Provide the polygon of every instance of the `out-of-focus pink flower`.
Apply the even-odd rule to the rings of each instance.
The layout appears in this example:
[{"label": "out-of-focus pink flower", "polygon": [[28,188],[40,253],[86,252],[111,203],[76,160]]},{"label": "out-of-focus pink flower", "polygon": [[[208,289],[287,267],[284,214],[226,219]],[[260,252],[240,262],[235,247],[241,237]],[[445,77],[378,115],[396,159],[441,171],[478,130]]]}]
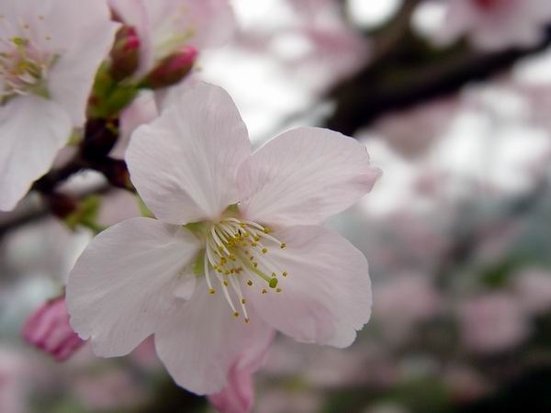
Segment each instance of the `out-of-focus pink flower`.
[{"label": "out-of-focus pink flower", "polygon": [[473,44],[480,49],[488,49],[493,50],[516,46],[527,47],[534,45],[541,39],[544,33],[544,27],[549,21],[551,17],[551,3],[547,0],[449,0],[447,6],[447,12],[446,19],[438,40],[445,42],[453,41],[463,35],[467,35]]},{"label": "out-of-focus pink flower", "polygon": [[268,335],[262,340],[256,341],[248,348],[243,353],[239,359],[230,370],[227,385],[219,392],[208,396],[208,398],[211,404],[221,413],[248,413],[251,409],[253,405],[254,399],[253,374],[261,367],[264,361],[266,353],[273,339],[273,335]]},{"label": "out-of-focus pink flower", "polygon": [[28,367],[21,357],[19,353],[0,346],[0,412],[5,413],[23,413],[27,411],[25,404],[25,381]]},{"label": "out-of-focus pink flower", "polygon": [[97,69],[106,57],[113,42],[118,24],[111,22],[106,0],[85,0],[76,2],[71,0],[57,0],[46,2],[23,0],[10,0],[0,2],[0,114],[0,139],[2,146],[0,153],[0,210],[11,210],[29,189],[33,181],[45,173],[53,164],[56,154],[68,141],[73,128],[84,125],[86,106]]},{"label": "out-of-focus pink flower", "polygon": [[109,0],[111,6],[117,15],[126,25],[134,27],[137,31],[141,42],[139,67],[135,75],[139,77],[151,71],[162,60],[190,46],[198,50],[223,44],[231,37],[235,29],[235,21],[232,8],[228,0],[133,0]]},{"label": "out-of-focus pink flower", "polygon": [[437,101],[414,107],[410,109],[404,110],[384,116],[375,123],[374,128],[376,132],[381,134],[390,143],[392,147],[402,155],[408,157],[415,157],[421,155],[426,152],[433,142],[441,136],[447,129],[457,112],[460,106],[458,101],[450,99],[442,99]]},{"label": "out-of-focus pink flower", "polygon": [[146,390],[135,381],[129,373],[119,369],[113,369],[94,374],[89,374],[80,376],[75,379],[74,391],[80,402],[86,407],[88,411],[120,411],[121,409],[130,408],[138,406],[145,401],[148,395]]},{"label": "out-of-focus pink flower", "polygon": [[466,347],[471,351],[486,354],[504,351],[511,349],[523,342],[529,334],[529,329],[527,317],[516,297],[507,293],[497,292],[475,297],[459,306],[459,320],[462,339]]},{"label": "out-of-focus pink flower", "polygon": [[[270,53],[270,58],[277,58],[283,70],[291,77],[308,86],[316,93],[322,92],[336,82],[350,75],[369,60],[370,44],[362,34],[352,28],[344,20],[339,5],[334,0],[285,0],[270,6],[279,12],[288,14],[288,20],[282,24],[260,24],[243,31],[238,38],[240,46],[258,54]],[[265,19],[270,19],[267,13]]]},{"label": "out-of-focus pink flower", "polygon": [[545,312],[551,310],[551,271],[539,268],[528,268],[514,275],[513,283],[521,304],[526,311],[532,314],[540,314]]},{"label": "out-of-focus pink flower", "polygon": [[64,296],[48,301],[43,305],[29,317],[25,323],[22,333],[25,340],[36,347],[49,354],[56,360],[61,362],[69,358],[86,343],[78,337],[69,324],[69,316],[66,308]]},{"label": "out-of-focus pink flower", "polygon": [[415,325],[436,315],[441,307],[441,298],[434,287],[429,277],[417,274],[404,274],[377,286],[374,296],[374,317],[381,325],[384,332],[393,340],[400,340],[406,337],[412,330]]}]

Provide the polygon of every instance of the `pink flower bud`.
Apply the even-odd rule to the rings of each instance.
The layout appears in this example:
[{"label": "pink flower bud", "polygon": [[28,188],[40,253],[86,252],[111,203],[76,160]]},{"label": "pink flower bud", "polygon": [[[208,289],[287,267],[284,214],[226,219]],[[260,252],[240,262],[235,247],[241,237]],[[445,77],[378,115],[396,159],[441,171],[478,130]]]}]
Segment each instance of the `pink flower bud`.
[{"label": "pink flower bud", "polygon": [[130,26],[123,26],[118,30],[116,37],[115,42],[110,54],[111,58],[111,74],[115,80],[121,80],[132,75],[137,69],[139,65],[140,51],[140,47],[141,43],[135,28]]},{"label": "pink flower bud", "polygon": [[171,86],[181,81],[191,70],[195,62],[198,52],[194,47],[188,46],[183,49],[179,52],[170,55],[163,59],[146,77],[144,82],[146,86],[155,89]]},{"label": "pink flower bud", "polygon": [[253,383],[252,376],[253,372],[248,369],[238,369],[235,365],[230,372],[228,379],[228,383],[224,389],[217,393],[208,396],[209,402],[221,413],[249,413],[253,405],[254,397]]},{"label": "pink flower bud", "polygon": [[53,356],[56,361],[64,361],[74,354],[85,342],[74,332],[69,324],[69,317],[65,303],[65,297],[62,296],[55,299],[48,301],[44,304],[29,317],[25,323],[22,333],[25,340],[29,343]]}]

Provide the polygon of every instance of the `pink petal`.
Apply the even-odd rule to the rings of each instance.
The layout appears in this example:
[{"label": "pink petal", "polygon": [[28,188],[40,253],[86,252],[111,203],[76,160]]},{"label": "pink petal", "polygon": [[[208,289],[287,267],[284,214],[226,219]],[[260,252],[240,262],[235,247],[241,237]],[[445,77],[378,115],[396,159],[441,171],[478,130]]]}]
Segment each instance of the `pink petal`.
[{"label": "pink petal", "polygon": [[71,123],[69,118],[62,108],[53,102],[37,96],[25,96],[14,98],[0,108],[0,141],[2,145],[0,152],[0,210],[9,210],[14,208],[19,200],[28,192],[32,183],[49,170],[57,153],[68,140],[71,130]]},{"label": "pink petal", "polygon": [[261,318],[274,328],[302,342],[312,342],[340,347],[346,347],[354,341],[356,334],[370,318],[372,301],[367,261],[362,253],[339,235],[321,227],[313,226],[298,226],[275,231],[272,235],[287,245],[285,249],[270,249],[264,258],[271,261],[273,267],[278,273],[287,272],[287,277],[278,277],[281,293],[269,288],[263,295],[256,286],[244,288],[248,299]]},{"label": "pink petal", "polygon": [[353,139],[336,132],[319,128],[299,128],[281,134],[263,146],[239,169],[238,180],[241,196],[240,210],[252,221],[284,225],[317,224],[329,217],[349,207],[369,191],[380,174],[379,170],[370,165],[368,154],[364,146]]},{"label": "pink petal", "polygon": [[272,342],[274,334],[266,334],[263,340],[257,340],[244,350],[243,353],[232,367],[230,371],[227,385],[220,392],[209,395],[209,401],[220,413],[246,413],[250,411],[253,405],[254,399],[254,387],[252,376],[263,364],[266,354]]},{"label": "pink petal", "polygon": [[199,247],[197,239],[190,233],[180,227],[163,224],[156,220],[147,218],[133,218],[111,227],[98,235],[91,243],[78,260],[70,275],[67,287],[67,302],[71,319],[71,324],[83,339],[91,339],[95,353],[104,356],[120,356],[128,353],[154,331],[159,322],[176,303],[175,291],[182,282],[182,273],[197,253]]},{"label": "pink petal", "polygon": [[58,361],[63,361],[70,357],[79,349],[83,346],[85,342],[79,338],[69,325],[69,316],[66,308],[64,296],[47,302],[43,305],[29,317],[25,323],[22,333],[26,341],[54,357]]},{"label": "pink petal", "polygon": [[166,318],[155,334],[155,342],[158,355],[175,381],[181,386],[197,394],[209,394],[221,391],[227,384],[232,367],[241,368],[240,360],[250,352],[257,354],[256,347],[271,340],[274,331],[257,318],[246,324],[242,317],[236,318],[221,294],[210,295],[204,281],[198,285],[193,297]]},{"label": "pink petal", "polygon": [[96,73],[100,65],[107,56],[113,44],[116,31],[120,25],[111,21],[110,12],[105,1],[88,0],[76,2],[72,0],[58,0],[53,2],[49,13],[45,16],[45,20],[48,25],[48,33],[55,37],[59,38],[58,42],[63,42],[63,51],[48,72],[48,90],[51,98],[64,108],[70,116],[74,126],[78,127],[83,125],[85,121],[85,112],[88,100]]},{"label": "pink petal", "polygon": [[126,156],[132,181],[145,202],[158,218],[169,223],[180,224],[218,218],[221,212],[230,205],[238,201],[235,177],[238,166],[250,155],[250,145],[247,130],[230,96],[221,88],[204,83],[199,83],[183,94],[154,121],[141,127],[133,134]]}]

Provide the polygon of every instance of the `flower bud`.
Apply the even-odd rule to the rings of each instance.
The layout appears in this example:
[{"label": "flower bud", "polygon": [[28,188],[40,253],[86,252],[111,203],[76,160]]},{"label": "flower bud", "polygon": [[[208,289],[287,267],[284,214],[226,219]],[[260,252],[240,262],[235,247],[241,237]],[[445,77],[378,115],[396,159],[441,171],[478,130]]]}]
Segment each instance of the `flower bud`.
[{"label": "flower bud", "polygon": [[163,59],[146,77],[144,81],[145,86],[153,89],[157,89],[171,86],[181,81],[192,69],[197,56],[198,52],[194,47],[189,46],[178,52],[170,55]]},{"label": "flower bud", "polygon": [[72,356],[85,342],[74,332],[69,324],[69,317],[65,303],[65,297],[62,296],[55,299],[48,301],[44,304],[26,320],[22,333],[24,339],[29,343],[49,354],[56,360],[61,362]]},{"label": "flower bud", "polygon": [[119,81],[132,75],[137,69],[139,64],[140,50],[140,40],[134,27],[128,26],[122,26],[116,34],[115,42],[110,54],[111,58],[111,66],[110,71],[114,80]]}]

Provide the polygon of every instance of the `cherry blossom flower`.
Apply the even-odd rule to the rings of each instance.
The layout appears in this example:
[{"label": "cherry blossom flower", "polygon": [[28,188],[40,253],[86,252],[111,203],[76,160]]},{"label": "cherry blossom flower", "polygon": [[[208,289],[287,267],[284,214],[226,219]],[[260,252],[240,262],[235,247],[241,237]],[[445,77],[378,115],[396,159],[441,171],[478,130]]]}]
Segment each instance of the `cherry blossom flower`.
[{"label": "cherry blossom flower", "polygon": [[39,348],[53,356],[58,361],[63,361],[67,359],[85,344],[71,328],[69,324],[69,316],[67,312],[64,296],[58,298],[47,302],[29,317],[24,326],[23,331],[23,336],[27,342]]},{"label": "cherry blossom flower", "polygon": [[46,172],[52,164],[56,153],[68,140],[73,127],[80,127],[84,124],[86,105],[96,71],[111,47],[118,25],[110,21],[110,15],[106,3],[100,0],[88,0],[76,2],[71,0],[55,0],[48,2],[39,2],[28,0],[7,1],[0,3],[0,140],[4,149],[0,152],[0,210],[11,210],[28,190],[32,182]]},{"label": "cherry blossom flower", "polygon": [[548,270],[541,268],[534,267],[532,268],[525,268],[514,275],[514,288],[518,296],[522,306],[529,314],[535,315],[544,313],[551,310],[551,274]]},{"label": "cherry blossom flower", "polygon": [[96,354],[103,356],[118,356],[126,354],[147,337],[154,334],[157,353],[177,383],[195,393],[212,394],[221,391],[226,385],[231,370],[245,354],[254,360],[264,353],[261,342],[266,343],[275,329],[300,341],[342,347],[350,345],[371,314],[371,293],[367,262],[364,255],[339,235],[318,225],[328,217],[346,209],[371,189],[381,171],[370,165],[366,148],[356,141],[333,131],[316,128],[297,128],[283,133],[252,153],[247,130],[232,100],[223,89],[202,82],[181,95],[152,123],[140,127],[133,135],[126,157],[132,180],[141,197],[157,218],[134,218],[113,226],[96,237],[78,260],[68,282],[67,297],[72,326],[84,340],[90,338]]},{"label": "cherry blossom flower", "polygon": [[140,39],[140,64],[135,76],[142,76],[151,71],[158,62],[191,47],[201,50],[207,47],[215,47],[223,44],[230,38],[235,29],[235,24],[233,12],[228,0],[168,0],[164,1],[152,0],[109,0],[112,8],[119,19],[125,24],[135,28]]},{"label": "cherry blossom flower", "polygon": [[481,49],[494,50],[517,46],[524,47],[532,46],[542,39],[544,28],[551,18],[551,3],[546,0],[449,0],[447,7],[445,24],[441,33],[441,40],[445,42],[454,40],[466,33],[474,45]]},{"label": "cherry blossom flower", "polygon": [[520,304],[512,294],[497,292],[475,297],[461,304],[459,311],[459,318],[461,334],[465,345],[471,351],[484,354],[509,350],[522,343],[530,333],[527,317]]}]

